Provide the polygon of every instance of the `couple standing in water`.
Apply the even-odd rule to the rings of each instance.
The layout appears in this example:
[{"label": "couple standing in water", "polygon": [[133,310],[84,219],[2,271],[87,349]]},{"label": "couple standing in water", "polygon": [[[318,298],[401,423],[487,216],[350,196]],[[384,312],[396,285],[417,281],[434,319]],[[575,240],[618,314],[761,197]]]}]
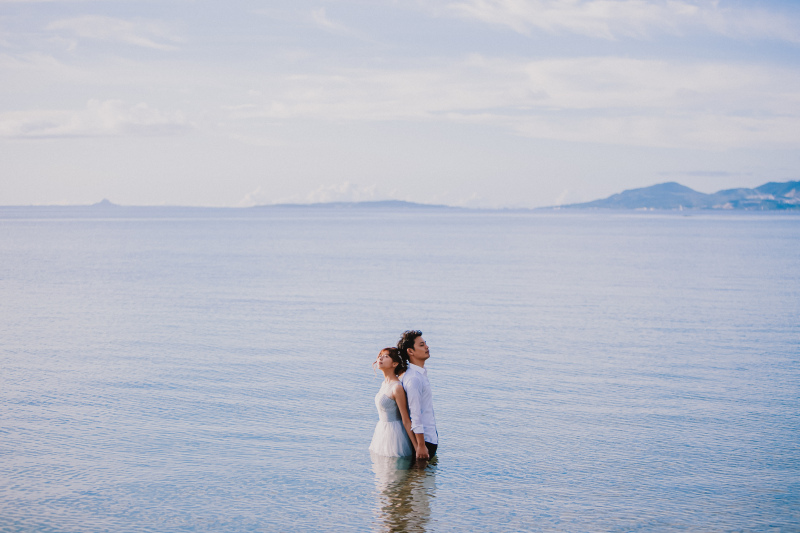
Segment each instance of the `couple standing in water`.
[{"label": "couple standing in water", "polygon": [[383,348],[374,363],[384,374],[384,380],[375,400],[380,419],[376,427],[370,447],[371,452],[381,456],[396,457],[416,456],[416,460],[427,460],[433,458],[438,446],[438,436],[432,402],[431,389],[424,366],[430,355],[429,349],[419,330],[410,330],[404,332],[396,347]]}]

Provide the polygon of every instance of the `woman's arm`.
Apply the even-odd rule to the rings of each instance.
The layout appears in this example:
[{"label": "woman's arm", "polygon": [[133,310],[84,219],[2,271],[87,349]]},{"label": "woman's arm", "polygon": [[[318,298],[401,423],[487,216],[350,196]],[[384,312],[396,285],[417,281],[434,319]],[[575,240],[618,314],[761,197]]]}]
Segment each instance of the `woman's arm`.
[{"label": "woman's arm", "polygon": [[414,434],[411,429],[411,421],[408,413],[406,396],[402,385],[399,384],[393,388],[393,398],[396,402],[401,415],[403,425],[415,449],[415,451],[418,444]]}]

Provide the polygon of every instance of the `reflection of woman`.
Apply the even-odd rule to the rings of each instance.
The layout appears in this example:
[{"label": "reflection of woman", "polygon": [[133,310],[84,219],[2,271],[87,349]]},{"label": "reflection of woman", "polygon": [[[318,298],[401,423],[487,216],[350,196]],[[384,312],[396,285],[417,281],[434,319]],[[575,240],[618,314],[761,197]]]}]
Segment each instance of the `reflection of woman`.
[{"label": "reflection of woman", "polygon": [[396,457],[414,456],[415,452],[412,442],[411,424],[407,408],[406,396],[402,386],[397,376],[406,370],[406,366],[400,357],[397,349],[392,347],[381,350],[374,364],[384,373],[384,381],[375,399],[380,419],[377,424],[369,450],[373,453],[381,456]]},{"label": "reflection of woman", "polygon": [[435,462],[426,464],[424,468],[414,465],[415,456],[398,458],[377,456],[373,453],[372,458],[373,470],[376,475],[376,488],[378,493],[376,510],[379,526],[373,530],[383,533],[416,532],[423,533],[428,530],[431,514],[431,501],[435,496],[436,487],[435,483],[436,467]]}]

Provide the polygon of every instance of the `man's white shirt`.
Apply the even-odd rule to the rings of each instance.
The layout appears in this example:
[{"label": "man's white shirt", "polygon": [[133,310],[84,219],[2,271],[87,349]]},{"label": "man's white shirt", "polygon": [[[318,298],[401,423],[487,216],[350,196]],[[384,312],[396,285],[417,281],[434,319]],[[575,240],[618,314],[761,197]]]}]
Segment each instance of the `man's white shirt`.
[{"label": "man's white shirt", "polygon": [[408,368],[402,377],[401,382],[406,392],[409,406],[409,413],[411,420],[412,433],[424,433],[424,440],[432,444],[438,444],[438,438],[432,401],[431,389],[425,368],[409,363]]}]

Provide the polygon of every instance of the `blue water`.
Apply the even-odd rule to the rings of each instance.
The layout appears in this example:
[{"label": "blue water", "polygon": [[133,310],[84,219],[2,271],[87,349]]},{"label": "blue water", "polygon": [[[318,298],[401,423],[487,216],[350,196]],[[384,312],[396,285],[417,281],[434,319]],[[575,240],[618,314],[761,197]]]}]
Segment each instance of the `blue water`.
[{"label": "blue water", "polygon": [[[176,531],[800,531],[800,217],[791,214],[538,212],[527,213],[444,210],[272,209],[253,210],[0,208],[0,531]],[[423,469],[372,461],[367,449],[377,417],[372,399],[381,383],[369,367],[376,354],[408,328],[422,329],[432,354],[428,364],[441,440],[438,459]]]}]

